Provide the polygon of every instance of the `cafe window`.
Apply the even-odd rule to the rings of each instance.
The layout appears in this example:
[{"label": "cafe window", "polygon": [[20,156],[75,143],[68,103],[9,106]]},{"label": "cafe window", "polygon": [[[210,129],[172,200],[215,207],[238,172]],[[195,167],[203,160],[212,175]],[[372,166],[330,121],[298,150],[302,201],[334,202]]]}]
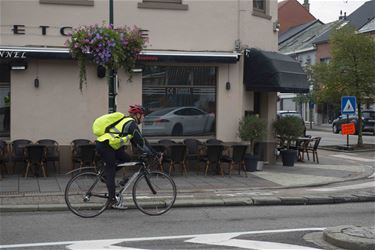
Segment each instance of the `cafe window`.
[{"label": "cafe window", "polygon": [[10,81],[10,68],[8,64],[0,64],[0,137],[9,137],[10,135]]},{"label": "cafe window", "polygon": [[94,6],[94,0],[39,0],[39,3],[42,4],[51,4],[68,5],[73,5],[90,6]]},{"label": "cafe window", "polygon": [[143,71],[143,93],[143,106],[146,110],[146,114],[143,126],[143,134],[146,136],[186,136],[191,135],[202,136],[215,134],[216,106],[216,91],[217,67],[201,66],[168,66],[146,65]]},{"label": "cafe window", "polygon": [[182,3],[182,0],[144,0],[140,3],[138,3],[138,8],[158,9],[162,9],[181,10],[186,10],[188,9],[188,5]]}]

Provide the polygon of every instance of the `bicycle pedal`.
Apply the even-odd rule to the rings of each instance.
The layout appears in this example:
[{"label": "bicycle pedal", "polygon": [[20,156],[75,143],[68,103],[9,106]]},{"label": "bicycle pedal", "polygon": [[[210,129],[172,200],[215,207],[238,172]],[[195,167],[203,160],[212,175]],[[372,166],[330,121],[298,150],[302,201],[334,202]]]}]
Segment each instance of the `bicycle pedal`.
[{"label": "bicycle pedal", "polygon": [[112,208],[117,209],[124,210],[128,209],[128,208],[125,203],[115,203],[117,204],[113,204],[112,207]]}]

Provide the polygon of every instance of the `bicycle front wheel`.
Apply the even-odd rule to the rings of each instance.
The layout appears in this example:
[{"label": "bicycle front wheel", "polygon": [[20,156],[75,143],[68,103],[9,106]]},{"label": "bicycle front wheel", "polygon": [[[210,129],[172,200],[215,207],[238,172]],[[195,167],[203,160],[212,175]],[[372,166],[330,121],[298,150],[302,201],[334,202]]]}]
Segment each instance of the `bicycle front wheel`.
[{"label": "bicycle front wheel", "polygon": [[94,217],[102,213],[106,209],[108,201],[108,194],[106,184],[100,180],[97,174],[93,172],[87,172],[76,175],[72,178],[67,184],[65,191],[65,201],[70,211],[79,216],[85,218],[89,218]]},{"label": "bicycle front wheel", "polygon": [[144,174],[137,178],[134,184],[133,189],[133,199],[136,206],[139,210],[148,215],[160,215],[165,213],[170,210],[174,203],[176,199],[177,192],[175,183],[170,176],[164,173],[155,171],[150,173]]}]

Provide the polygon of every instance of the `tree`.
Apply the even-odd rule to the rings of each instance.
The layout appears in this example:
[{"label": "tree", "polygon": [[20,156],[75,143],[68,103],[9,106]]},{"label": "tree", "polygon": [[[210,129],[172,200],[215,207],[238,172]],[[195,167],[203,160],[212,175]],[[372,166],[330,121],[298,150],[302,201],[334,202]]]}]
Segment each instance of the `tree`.
[{"label": "tree", "polygon": [[313,66],[313,75],[316,85],[317,93],[316,98],[317,102],[330,102],[339,103],[341,96],[356,96],[357,102],[358,125],[359,129],[358,134],[358,146],[363,145],[362,134],[362,120],[361,105],[365,103],[373,103],[375,96],[375,41],[365,35],[356,33],[355,29],[348,25],[334,31],[330,37],[330,41],[332,60],[328,63],[321,63]]}]

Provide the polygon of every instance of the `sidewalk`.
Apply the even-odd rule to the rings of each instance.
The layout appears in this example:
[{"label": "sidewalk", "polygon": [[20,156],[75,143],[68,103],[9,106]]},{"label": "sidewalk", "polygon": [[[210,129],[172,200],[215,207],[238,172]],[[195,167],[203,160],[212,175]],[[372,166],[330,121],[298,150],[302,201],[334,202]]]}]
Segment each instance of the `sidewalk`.
[{"label": "sidewalk", "polygon": [[[284,167],[279,163],[272,165],[265,165],[263,171],[247,172],[247,178],[242,171],[241,176],[234,170],[232,176],[219,176],[209,175],[205,177],[200,173],[190,171],[188,176],[181,176],[179,172],[173,177],[177,185],[178,195],[175,207],[202,206],[251,205],[262,205],[315,204],[362,201],[375,201],[375,190],[359,193],[354,190],[331,193],[314,192],[313,188],[305,189],[309,187],[316,187],[321,185],[365,178],[373,174],[373,170],[370,166],[340,165],[326,165],[307,162],[303,163],[296,163],[294,167]],[[60,175],[43,178],[30,177],[26,179],[19,176],[5,176],[0,182],[0,212],[15,211],[67,210],[64,199],[64,189],[71,176]]]}]

